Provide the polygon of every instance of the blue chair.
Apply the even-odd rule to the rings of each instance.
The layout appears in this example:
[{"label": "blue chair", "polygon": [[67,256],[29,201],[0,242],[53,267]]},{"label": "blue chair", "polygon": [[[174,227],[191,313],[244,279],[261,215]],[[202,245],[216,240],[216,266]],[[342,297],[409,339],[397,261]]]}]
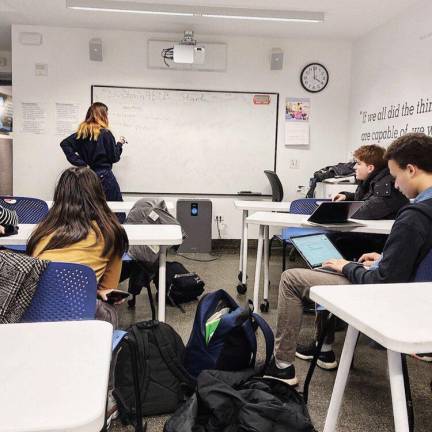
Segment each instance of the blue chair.
[{"label": "blue chair", "polygon": [[[326,233],[328,231],[318,228],[289,227],[283,229],[281,235],[279,239],[282,241],[283,249],[283,254],[282,271],[285,271],[286,267],[286,250],[288,245],[292,245],[291,238],[292,237],[301,235]],[[310,215],[315,211],[320,202],[327,201],[331,201],[327,199],[307,198],[303,198],[292,201],[290,208],[290,213]]]},{"label": "blue chair", "polygon": [[[15,211],[17,214],[19,223],[28,224],[37,224],[45,217],[49,210],[46,202],[40,199],[27,197],[0,196],[0,205],[5,208]],[[17,252],[25,252],[27,246],[21,245],[14,245],[12,246],[8,246],[7,248]]]},{"label": "blue chair", "polygon": [[96,300],[97,281],[94,271],[90,268],[81,264],[50,262],[41,277],[38,286],[31,303],[20,321],[27,322],[54,321],[79,320],[94,320],[96,309]]},{"label": "blue chair", "polygon": [[[97,281],[94,271],[89,267],[79,264],[70,263],[50,262],[39,280],[38,286],[30,305],[22,317],[21,322],[33,322],[79,320],[91,320],[95,319],[96,305]],[[137,420],[142,418],[141,409],[141,402],[138,379],[138,369],[137,350],[134,344],[126,337],[127,333],[116,329],[113,334],[112,349],[113,353],[122,340],[129,344],[132,360],[132,371],[134,378]],[[136,432],[142,432],[142,422],[137,421]],[[103,430],[106,430],[106,420]]]},{"label": "blue chair", "polygon": [[30,224],[34,224],[38,223],[45,217],[48,212],[48,207],[47,203],[43,200],[37,198],[23,197],[16,197],[0,196],[0,205],[8,209],[16,212],[18,216],[19,223]]}]

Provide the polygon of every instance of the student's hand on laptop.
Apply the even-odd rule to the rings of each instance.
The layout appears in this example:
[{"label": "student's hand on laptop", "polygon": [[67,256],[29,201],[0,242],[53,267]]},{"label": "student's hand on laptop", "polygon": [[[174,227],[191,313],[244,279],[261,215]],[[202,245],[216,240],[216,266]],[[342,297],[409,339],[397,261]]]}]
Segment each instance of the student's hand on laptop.
[{"label": "student's hand on laptop", "polygon": [[346,200],[346,195],[342,194],[338,194],[334,196],[332,201],[342,201]]},{"label": "student's hand on laptop", "polygon": [[365,267],[369,267],[376,261],[381,258],[381,254],[373,252],[369,253],[367,253],[362,255],[359,259],[358,262],[363,264]]},{"label": "student's hand on laptop", "polygon": [[326,269],[330,269],[337,272],[342,273],[342,270],[345,265],[350,263],[350,262],[344,259],[330,259],[332,260],[325,261],[322,265],[322,267]]}]

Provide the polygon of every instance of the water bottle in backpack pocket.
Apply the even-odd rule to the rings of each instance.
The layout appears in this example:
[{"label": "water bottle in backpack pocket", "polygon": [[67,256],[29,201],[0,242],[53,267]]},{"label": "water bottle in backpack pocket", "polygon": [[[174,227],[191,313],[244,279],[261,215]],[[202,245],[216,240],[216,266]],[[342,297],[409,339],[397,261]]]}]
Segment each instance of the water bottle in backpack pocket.
[{"label": "water bottle in backpack pocket", "polygon": [[241,370],[255,366],[257,347],[256,331],[259,326],[264,335],[266,347],[266,365],[268,364],[273,353],[274,339],[272,330],[263,318],[252,312],[249,307],[240,307],[228,293],[222,290],[206,294],[201,298],[197,308],[192,331],[186,347],[185,358],[185,367],[192,376],[197,377],[203,369],[213,369],[233,371]]}]

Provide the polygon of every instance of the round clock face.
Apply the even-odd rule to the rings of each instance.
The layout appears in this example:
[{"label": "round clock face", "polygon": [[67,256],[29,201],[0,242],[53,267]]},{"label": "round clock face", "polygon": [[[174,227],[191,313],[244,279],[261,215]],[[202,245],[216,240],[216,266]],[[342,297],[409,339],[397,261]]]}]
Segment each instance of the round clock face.
[{"label": "round clock face", "polygon": [[312,63],[305,66],[302,71],[300,75],[300,80],[303,87],[306,90],[314,93],[322,91],[327,85],[329,80],[329,75],[327,69],[322,65],[318,63]]}]

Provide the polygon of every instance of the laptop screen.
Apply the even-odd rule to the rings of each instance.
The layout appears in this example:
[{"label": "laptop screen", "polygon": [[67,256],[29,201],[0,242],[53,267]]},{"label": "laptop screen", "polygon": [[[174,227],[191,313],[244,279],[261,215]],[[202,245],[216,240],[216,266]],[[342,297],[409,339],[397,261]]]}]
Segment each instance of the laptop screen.
[{"label": "laptop screen", "polygon": [[325,234],[317,234],[298,237],[291,237],[292,243],[312,268],[319,267],[327,260],[343,258],[342,256]]}]

